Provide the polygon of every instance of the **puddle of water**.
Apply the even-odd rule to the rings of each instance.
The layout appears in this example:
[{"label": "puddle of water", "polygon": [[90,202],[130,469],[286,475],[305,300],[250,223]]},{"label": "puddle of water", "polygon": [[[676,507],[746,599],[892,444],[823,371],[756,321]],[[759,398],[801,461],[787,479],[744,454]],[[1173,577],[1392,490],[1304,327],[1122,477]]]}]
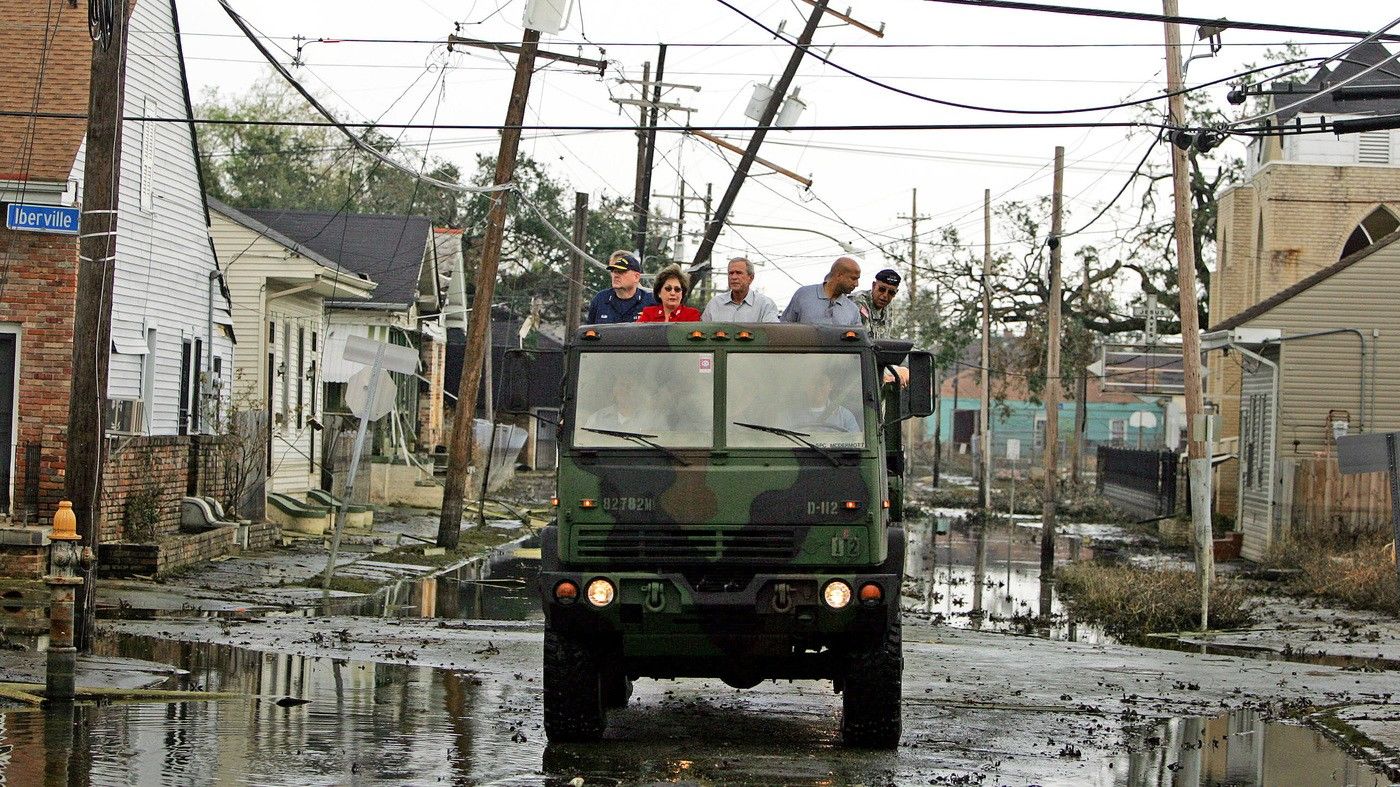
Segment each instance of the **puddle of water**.
[{"label": "puddle of water", "polygon": [[[117,784],[172,785],[219,783],[290,785],[369,783],[475,783],[539,771],[539,751],[513,738],[518,732],[533,740],[542,733],[524,727],[538,701],[538,692],[523,681],[483,681],[464,671],[255,652],[227,646],[160,641],[142,637],[118,636],[101,641],[99,651],[184,665],[191,673],[172,682],[171,688],[198,688],[255,695],[259,698],[185,703],[79,704],[67,713],[13,710],[0,716],[0,784]],[[284,707],[275,702],[282,697],[308,698],[309,704]]]},{"label": "puddle of water", "polygon": [[1392,784],[1390,779],[1345,753],[1319,732],[1299,725],[1265,721],[1253,710],[1243,709],[1211,718],[1199,717],[1177,718],[1149,725],[1129,737],[1127,749],[1107,766],[1117,785],[1342,785],[1358,787],[1379,787]]}]

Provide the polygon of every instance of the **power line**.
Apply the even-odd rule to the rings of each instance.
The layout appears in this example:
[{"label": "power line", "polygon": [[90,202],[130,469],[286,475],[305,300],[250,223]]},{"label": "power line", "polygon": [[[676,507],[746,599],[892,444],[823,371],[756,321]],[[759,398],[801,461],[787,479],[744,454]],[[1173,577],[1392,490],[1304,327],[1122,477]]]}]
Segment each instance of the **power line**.
[{"label": "power line", "polygon": [[738,8],[728,0],[715,0],[775,37],[788,42],[791,47],[804,49],[808,55],[848,75],[885,90],[910,98],[952,108],[1000,114],[1031,115],[1056,115],[1100,112],[1149,104],[1171,97],[1188,93],[1280,67],[1288,64],[1271,64],[1189,87],[1140,99],[1099,106],[1059,109],[1017,109],[971,104],[933,97],[898,87],[873,77],[867,76],[833,61],[811,47],[805,47],[782,36],[781,32],[765,25],[757,19]]},{"label": "power line", "polygon": [[[1096,17],[1122,20],[1180,24],[1191,26],[1260,31],[1310,35],[1329,36],[1352,39],[1370,37],[1372,31],[1363,31],[1208,18],[1082,7],[1054,5],[1013,0],[925,0],[925,2],[1006,10],[1021,10],[1066,15]],[[1379,40],[1400,41],[1400,35],[1384,35]]]},{"label": "power line", "polygon": [[[729,132],[752,131],[752,126],[722,125],[674,127],[657,125],[539,124],[532,125],[403,123],[295,120],[265,120],[127,115],[122,120],[131,122],[172,123],[194,123],[202,125],[230,125],[288,127],[326,127],[342,129],[385,129],[495,131],[518,129],[524,132],[620,132],[635,133],[639,130],[684,133],[694,130],[713,132]],[[1103,128],[1168,128],[1166,124],[1142,121],[1104,122],[1080,121],[1034,123],[994,123],[818,124],[786,126],[784,130],[797,131],[869,132],[874,131],[975,131]],[[0,109],[0,117],[29,117],[86,120],[86,113],[36,112]]]}]

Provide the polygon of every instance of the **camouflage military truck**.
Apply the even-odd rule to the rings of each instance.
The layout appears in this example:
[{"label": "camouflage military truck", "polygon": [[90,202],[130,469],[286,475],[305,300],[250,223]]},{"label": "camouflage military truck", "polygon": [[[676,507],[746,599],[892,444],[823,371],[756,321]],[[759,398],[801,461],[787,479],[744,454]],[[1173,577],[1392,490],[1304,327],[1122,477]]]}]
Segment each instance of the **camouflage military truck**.
[{"label": "camouflage military truck", "polygon": [[[743,689],[768,679],[828,679],[843,696],[842,734],[849,745],[891,748],[899,742],[902,664],[899,603],[905,544],[901,518],[899,420],[931,412],[931,358],[902,341],[871,340],[863,330],[807,325],[691,323],[584,326],[565,349],[555,524],[542,531],[540,589],[545,613],[544,680],[546,736],[553,742],[598,740],[604,731],[608,709],[625,706],[636,678],[712,677]],[[911,370],[909,389],[881,382],[884,369],[901,363]],[[528,376],[518,359],[510,375]]]}]

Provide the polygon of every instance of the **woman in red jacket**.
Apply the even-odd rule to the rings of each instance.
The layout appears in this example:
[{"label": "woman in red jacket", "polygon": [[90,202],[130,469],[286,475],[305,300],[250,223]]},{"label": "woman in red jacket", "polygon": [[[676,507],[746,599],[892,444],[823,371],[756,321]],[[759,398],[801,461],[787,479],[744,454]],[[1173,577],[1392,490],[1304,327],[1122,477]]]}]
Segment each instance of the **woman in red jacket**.
[{"label": "woman in red jacket", "polygon": [[656,275],[654,291],[659,304],[643,308],[637,322],[696,322],[701,320],[701,312],[697,309],[683,304],[690,291],[690,278],[678,265],[674,263],[665,267]]}]

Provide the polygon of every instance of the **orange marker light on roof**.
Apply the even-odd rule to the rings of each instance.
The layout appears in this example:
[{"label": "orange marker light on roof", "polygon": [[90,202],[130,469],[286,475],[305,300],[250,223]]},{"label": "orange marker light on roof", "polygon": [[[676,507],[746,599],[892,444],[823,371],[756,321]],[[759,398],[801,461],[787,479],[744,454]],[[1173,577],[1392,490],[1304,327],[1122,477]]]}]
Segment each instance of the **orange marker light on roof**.
[{"label": "orange marker light on roof", "polygon": [[729,339],[727,332],[722,330],[718,330],[712,335],[712,339],[719,341],[724,341]]},{"label": "orange marker light on roof", "polygon": [[703,332],[699,330],[694,330],[689,333],[688,338],[692,340],[700,340],[706,338]]},{"label": "orange marker light on roof", "polygon": [[842,339],[847,341],[856,340],[858,336],[857,332],[853,330],[848,330],[842,334]]},{"label": "orange marker light on roof", "polygon": [[740,341],[750,341],[754,338],[751,332],[746,330],[741,330],[738,334],[736,338]]},{"label": "orange marker light on roof", "polygon": [[589,329],[583,332],[582,338],[586,340],[596,340],[600,338],[597,330],[593,329]]}]

